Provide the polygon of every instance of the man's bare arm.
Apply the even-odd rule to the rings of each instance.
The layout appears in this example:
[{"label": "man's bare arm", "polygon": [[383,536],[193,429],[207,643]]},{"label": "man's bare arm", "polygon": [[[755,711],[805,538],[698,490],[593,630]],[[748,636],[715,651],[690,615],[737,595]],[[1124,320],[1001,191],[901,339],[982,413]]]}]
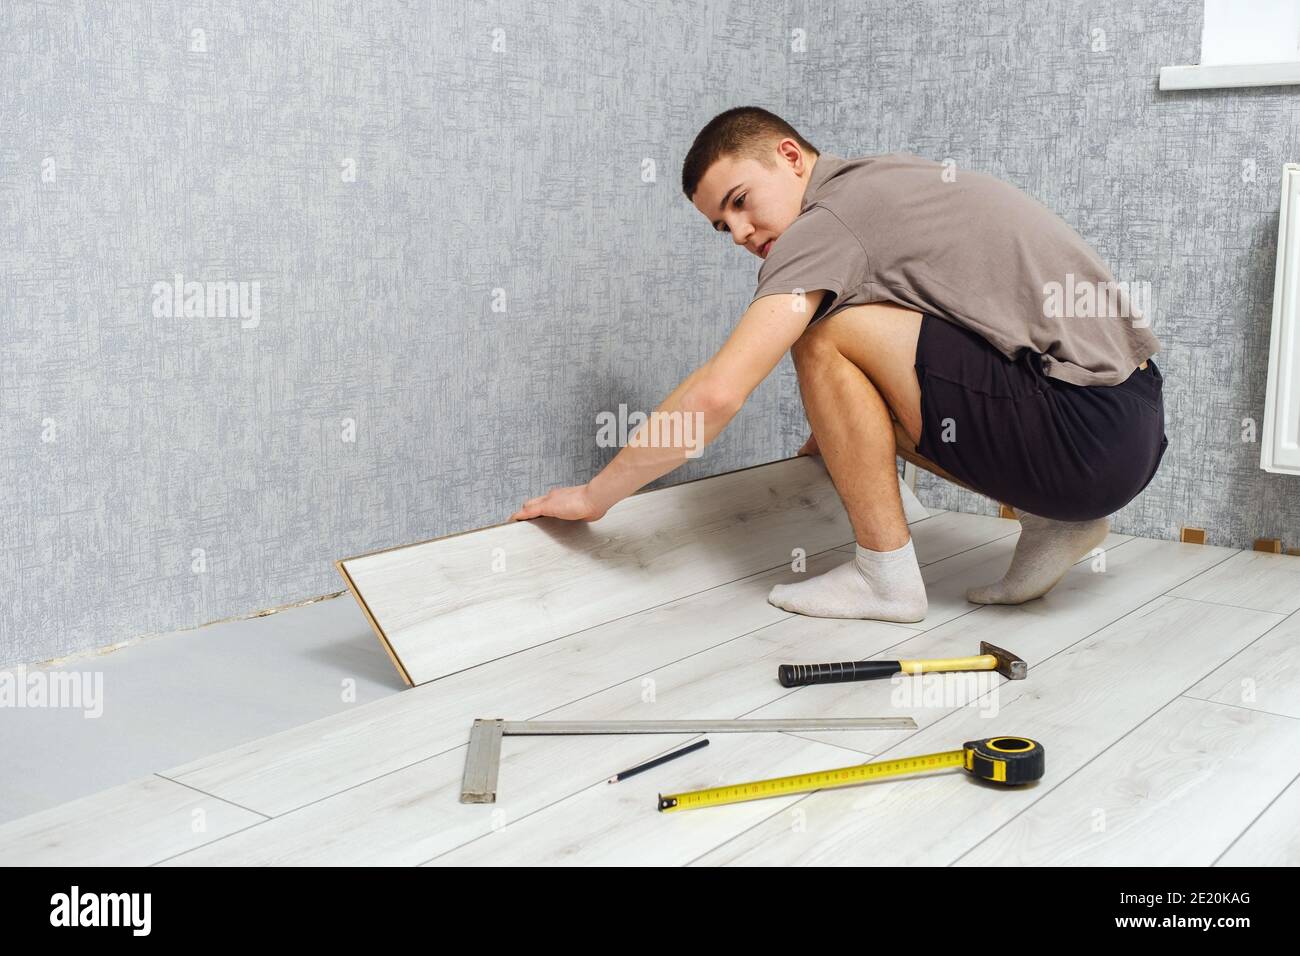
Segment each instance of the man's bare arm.
[{"label": "man's bare arm", "polygon": [[[825,294],[823,289],[799,294],[776,294],[763,297],[752,303],[718,353],[684,380],[655,411],[659,413],[701,414],[702,428],[698,440],[703,446],[712,442],[733,419],[755,388],[765,379],[802,334]],[[600,514],[651,481],[674,470],[688,459],[686,445],[669,447],[626,446],[587,485],[591,501]]]}]

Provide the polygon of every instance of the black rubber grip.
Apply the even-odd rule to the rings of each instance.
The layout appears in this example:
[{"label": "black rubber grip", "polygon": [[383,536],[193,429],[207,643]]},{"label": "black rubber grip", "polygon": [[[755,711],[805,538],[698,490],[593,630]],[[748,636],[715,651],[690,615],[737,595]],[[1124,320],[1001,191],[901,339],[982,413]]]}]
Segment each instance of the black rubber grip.
[{"label": "black rubber grip", "polygon": [[781,686],[788,687],[877,679],[889,677],[901,671],[900,660],[886,661],[867,661],[809,664],[784,664],[779,666],[778,677]]}]

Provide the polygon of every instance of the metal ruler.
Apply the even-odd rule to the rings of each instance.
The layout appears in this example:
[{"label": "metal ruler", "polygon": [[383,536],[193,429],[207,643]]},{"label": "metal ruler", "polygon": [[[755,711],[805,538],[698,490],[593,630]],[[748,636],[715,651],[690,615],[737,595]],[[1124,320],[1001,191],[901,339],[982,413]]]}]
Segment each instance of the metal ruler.
[{"label": "metal ruler", "polygon": [[500,719],[476,719],[471,730],[460,803],[494,803],[496,799],[502,737],[508,736],[601,735],[713,733],[792,732],[861,730],[918,729],[915,720],[909,717],[885,718],[807,718],[785,719],[621,721],[507,721]]}]

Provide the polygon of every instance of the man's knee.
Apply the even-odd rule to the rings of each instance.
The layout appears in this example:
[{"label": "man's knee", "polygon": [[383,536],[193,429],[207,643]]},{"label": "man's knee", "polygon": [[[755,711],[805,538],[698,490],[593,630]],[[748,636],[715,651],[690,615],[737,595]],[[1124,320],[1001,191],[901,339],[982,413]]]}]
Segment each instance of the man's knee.
[{"label": "man's knee", "polygon": [[825,322],[824,321],[806,329],[791,349],[791,356],[797,368],[820,362],[839,354],[838,350]]}]

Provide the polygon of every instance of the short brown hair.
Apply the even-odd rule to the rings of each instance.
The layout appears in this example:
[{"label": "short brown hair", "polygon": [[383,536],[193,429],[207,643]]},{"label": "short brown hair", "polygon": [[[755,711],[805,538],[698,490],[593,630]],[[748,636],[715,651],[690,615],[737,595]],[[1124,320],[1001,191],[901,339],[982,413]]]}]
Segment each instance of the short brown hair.
[{"label": "short brown hair", "polygon": [[783,138],[792,138],[815,158],[820,155],[819,151],[782,118],[762,108],[750,106],[733,108],[715,116],[697,135],[684,160],[682,176],[682,188],[688,199],[692,199],[704,175],[713,164],[724,156],[752,158],[769,167],[773,166],[772,147]]}]

